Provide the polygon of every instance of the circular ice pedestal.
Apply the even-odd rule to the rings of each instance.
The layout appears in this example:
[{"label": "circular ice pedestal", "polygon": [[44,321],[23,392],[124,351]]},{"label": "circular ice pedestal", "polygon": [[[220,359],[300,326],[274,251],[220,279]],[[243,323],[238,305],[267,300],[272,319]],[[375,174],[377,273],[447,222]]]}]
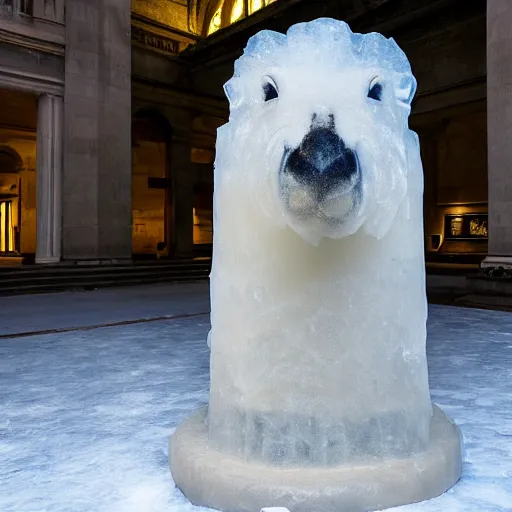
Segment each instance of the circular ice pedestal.
[{"label": "circular ice pedestal", "polygon": [[422,501],[440,495],[457,482],[461,473],[461,439],[459,430],[438,407],[434,406],[430,432],[430,443],[426,451],[405,459],[391,459],[369,464],[356,465],[350,464],[331,467],[273,467],[261,463],[247,462],[238,457],[221,452],[210,445],[208,439],[208,428],[205,421],[206,407],[182,423],[172,437],[170,443],[171,470],[176,484],[193,504],[212,508],[227,512],[256,512],[265,506],[286,507],[292,512],[363,512],[382,509]]}]

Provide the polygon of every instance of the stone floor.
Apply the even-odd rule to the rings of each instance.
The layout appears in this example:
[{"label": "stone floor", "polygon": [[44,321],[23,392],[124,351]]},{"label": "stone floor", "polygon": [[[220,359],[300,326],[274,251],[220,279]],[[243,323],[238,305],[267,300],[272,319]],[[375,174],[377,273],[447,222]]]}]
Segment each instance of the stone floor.
[{"label": "stone floor", "polygon": [[[207,284],[169,285],[102,290],[91,292],[0,298],[0,401],[0,512],[191,512],[201,510],[190,505],[172,483],[167,462],[167,438],[182,419],[207,402],[209,352],[206,342],[209,306]],[[424,503],[393,509],[402,512],[489,512],[512,510],[512,319],[511,313],[439,306],[430,307],[428,352],[432,398],[461,426],[465,440],[465,463],[462,481],[445,495]]]}]

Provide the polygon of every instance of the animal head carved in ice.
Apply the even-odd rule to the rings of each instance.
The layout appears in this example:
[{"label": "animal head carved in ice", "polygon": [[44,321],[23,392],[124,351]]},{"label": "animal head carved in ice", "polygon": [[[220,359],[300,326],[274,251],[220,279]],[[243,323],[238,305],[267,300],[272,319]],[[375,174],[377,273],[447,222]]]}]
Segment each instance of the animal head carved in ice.
[{"label": "animal head carved in ice", "polygon": [[302,237],[315,244],[324,236],[338,238],[353,234],[362,226],[368,234],[380,238],[388,231],[407,192],[408,153],[419,151],[417,140],[408,127],[408,117],[416,86],[407,57],[393,40],[376,33],[363,35],[352,33],[346,23],[329,19],[321,19],[292,26],[286,35],[265,30],[251,38],[242,57],[236,62],[234,77],[224,85],[231,107],[229,126],[233,143],[238,147],[235,168],[248,173],[253,193],[258,194],[268,214],[272,202],[280,206],[271,213],[281,217]]}]

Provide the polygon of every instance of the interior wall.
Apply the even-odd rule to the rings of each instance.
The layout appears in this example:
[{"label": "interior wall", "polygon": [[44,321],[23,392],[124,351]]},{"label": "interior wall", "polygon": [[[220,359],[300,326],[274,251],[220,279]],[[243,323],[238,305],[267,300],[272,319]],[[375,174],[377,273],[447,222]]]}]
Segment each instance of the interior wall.
[{"label": "interior wall", "polygon": [[445,241],[445,215],[488,214],[487,149],[487,117],[485,100],[441,110],[413,120],[413,128],[419,132],[425,179],[425,194],[424,198],[425,218],[425,240],[427,252],[479,253],[485,254],[487,250],[487,237],[468,241]]},{"label": "interior wall", "polygon": [[[487,253],[488,243],[486,234],[488,205],[486,81],[486,17],[485,2],[478,0],[453,9],[447,7],[442,16],[425,18],[400,30],[395,39],[409,57],[413,72],[418,82],[418,90],[413,106],[410,125],[419,133],[425,181],[424,211],[425,246],[427,253],[427,260],[440,261],[476,262]],[[480,235],[465,239],[454,239],[450,229],[450,220],[455,216],[459,219],[469,215],[479,214],[478,221],[483,227]]]},{"label": "interior wall", "polygon": [[213,179],[215,152],[216,132],[219,126],[225,123],[225,119],[214,116],[203,114],[194,119],[192,123],[192,139],[193,145],[191,153],[191,161],[196,165],[196,174],[194,186],[193,231],[193,241],[195,246],[213,244]]},{"label": "interior wall", "polygon": [[207,245],[213,243],[213,163],[197,165],[196,181],[194,185],[193,225],[193,243],[196,245]]},{"label": "interior wall", "polygon": [[[169,156],[169,136],[170,130],[165,121],[154,114],[150,113],[143,115],[135,116],[132,126],[132,217],[133,221],[132,248],[134,254],[152,254],[167,255],[169,247],[166,216],[167,208],[170,207],[168,186],[169,180],[168,160]],[[166,249],[157,251],[157,245],[164,242]]]}]

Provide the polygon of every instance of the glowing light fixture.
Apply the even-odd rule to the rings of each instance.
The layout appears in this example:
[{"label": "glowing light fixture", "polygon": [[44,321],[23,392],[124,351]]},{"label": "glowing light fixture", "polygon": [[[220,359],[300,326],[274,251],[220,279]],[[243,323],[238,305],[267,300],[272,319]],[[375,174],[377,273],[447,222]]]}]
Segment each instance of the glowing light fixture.
[{"label": "glowing light fixture", "polygon": [[224,3],[225,2],[221,2],[215,13],[212,18],[208,29],[208,35],[212,34],[213,33],[221,28],[222,11]]},{"label": "glowing light fixture", "polygon": [[244,13],[244,0],[235,0],[235,1],[232,8],[230,20],[232,24],[233,23],[237,21],[243,17]]},{"label": "glowing light fixture", "polygon": [[[249,14],[252,14],[258,10],[265,6],[265,4],[264,0],[250,0],[249,5]],[[268,0],[266,3],[270,3]]]},{"label": "glowing light fixture", "polygon": [[[210,22],[208,30],[208,36],[221,28],[223,20],[225,21],[224,15],[229,14],[229,23],[231,24],[236,22],[243,18],[252,14],[278,0],[235,0],[226,4],[225,0],[222,0],[217,9]],[[231,9],[232,10],[226,14],[227,9]]]}]

